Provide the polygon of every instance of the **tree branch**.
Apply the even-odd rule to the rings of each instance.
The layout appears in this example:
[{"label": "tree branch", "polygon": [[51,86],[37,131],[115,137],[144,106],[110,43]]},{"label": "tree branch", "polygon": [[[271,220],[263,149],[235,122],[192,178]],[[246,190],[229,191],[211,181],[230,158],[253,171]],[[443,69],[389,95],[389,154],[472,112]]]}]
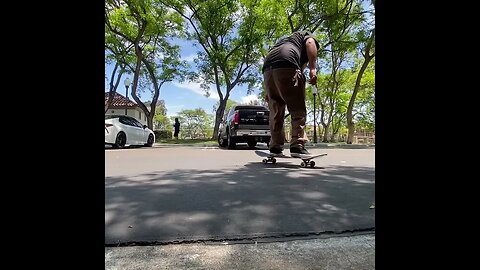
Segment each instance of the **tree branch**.
[{"label": "tree branch", "polygon": [[[188,17],[175,6],[170,6],[175,10],[184,18],[189,21],[191,26],[193,27],[198,39],[199,44],[203,47],[204,51],[205,51],[211,60],[212,56],[210,52],[207,48],[202,40],[202,38],[197,28],[192,19],[196,14],[199,11],[191,7],[191,3],[187,3],[187,7],[189,7],[193,12],[192,16]],[[206,40],[207,45],[210,47],[212,46],[208,43],[208,40]]]},{"label": "tree branch", "polygon": [[128,41],[131,42],[133,42],[133,40],[129,37],[124,34],[116,29],[112,27],[107,16],[106,15],[105,22],[106,20],[106,24],[110,31],[114,32],[113,33],[118,35],[122,37]]},{"label": "tree branch", "polygon": [[298,9],[298,0],[295,0],[295,4],[294,8],[290,14],[289,13],[287,18],[290,26],[290,28],[292,33],[295,32],[295,28],[293,24],[292,17],[294,16]]}]

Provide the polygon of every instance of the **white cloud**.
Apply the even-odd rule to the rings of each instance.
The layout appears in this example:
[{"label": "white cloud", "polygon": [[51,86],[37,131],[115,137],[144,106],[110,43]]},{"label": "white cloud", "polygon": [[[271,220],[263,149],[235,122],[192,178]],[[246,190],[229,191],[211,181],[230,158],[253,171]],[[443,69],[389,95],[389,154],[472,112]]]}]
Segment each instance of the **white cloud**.
[{"label": "white cloud", "polygon": [[[200,83],[190,82],[173,82],[174,85],[180,88],[188,89],[189,90],[199,95],[205,96],[205,91],[200,87]],[[210,86],[210,96],[207,98],[212,99],[219,100],[219,98],[218,94],[216,90],[213,86]]]},{"label": "white cloud", "polygon": [[197,55],[196,54],[192,54],[184,57],[182,57],[182,60],[189,62],[193,62]]},{"label": "white cloud", "polygon": [[172,105],[170,106],[166,106],[167,110],[177,110],[182,108],[186,106],[182,105]]},{"label": "white cloud", "polygon": [[245,96],[241,97],[241,99],[240,103],[245,104],[247,104],[253,101],[258,100],[258,96],[256,95],[247,95],[249,96]]},{"label": "white cloud", "polygon": [[185,106],[183,105],[173,105],[169,106],[166,106],[167,112],[167,116],[169,117],[178,115],[178,112],[182,110]]}]

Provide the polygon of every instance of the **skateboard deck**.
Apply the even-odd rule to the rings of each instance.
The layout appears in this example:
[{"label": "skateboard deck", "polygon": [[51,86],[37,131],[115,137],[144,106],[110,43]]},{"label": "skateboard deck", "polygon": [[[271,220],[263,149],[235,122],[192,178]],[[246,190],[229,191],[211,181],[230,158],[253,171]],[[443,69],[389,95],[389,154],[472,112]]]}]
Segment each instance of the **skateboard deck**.
[{"label": "skateboard deck", "polygon": [[301,166],[302,167],[309,167],[313,168],[315,166],[315,162],[311,159],[314,159],[318,157],[326,156],[327,154],[328,153],[324,153],[315,155],[306,155],[300,154],[292,156],[292,155],[277,154],[273,154],[269,152],[267,152],[256,150],[255,153],[259,156],[264,157],[266,158],[261,161],[265,164],[269,163],[275,164],[276,162],[276,158],[293,158],[302,159]]}]

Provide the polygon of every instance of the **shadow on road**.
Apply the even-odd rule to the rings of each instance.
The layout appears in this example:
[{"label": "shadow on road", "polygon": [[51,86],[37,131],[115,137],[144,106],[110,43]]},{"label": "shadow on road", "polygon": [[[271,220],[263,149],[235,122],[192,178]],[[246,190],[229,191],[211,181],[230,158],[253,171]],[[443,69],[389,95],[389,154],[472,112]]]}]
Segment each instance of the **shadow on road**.
[{"label": "shadow on road", "polygon": [[301,168],[297,165],[282,162],[272,165],[265,165],[260,162],[252,162],[231,170],[202,170],[182,169],[174,171],[159,171],[151,173],[125,177],[105,177],[105,244],[119,243],[164,242],[188,240],[252,239],[258,237],[282,237],[290,235],[304,235],[331,232],[335,233],[354,230],[371,229],[375,227],[375,211],[368,208],[375,198],[375,169],[367,167],[335,166],[312,168]]}]

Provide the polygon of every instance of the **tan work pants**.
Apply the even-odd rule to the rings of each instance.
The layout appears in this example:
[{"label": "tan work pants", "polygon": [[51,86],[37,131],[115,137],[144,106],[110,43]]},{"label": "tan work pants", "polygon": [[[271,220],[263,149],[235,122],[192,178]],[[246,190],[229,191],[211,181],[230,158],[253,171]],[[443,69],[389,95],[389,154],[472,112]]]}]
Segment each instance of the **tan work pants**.
[{"label": "tan work pants", "polygon": [[271,133],[270,148],[275,147],[283,147],[285,140],[284,126],[285,106],[286,106],[291,115],[291,134],[290,147],[297,147],[305,143],[304,132],[306,117],[305,94],[305,77],[300,70],[289,68],[279,68],[275,69],[266,70],[264,74],[264,84],[266,89],[268,105],[270,112],[269,124]]}]

